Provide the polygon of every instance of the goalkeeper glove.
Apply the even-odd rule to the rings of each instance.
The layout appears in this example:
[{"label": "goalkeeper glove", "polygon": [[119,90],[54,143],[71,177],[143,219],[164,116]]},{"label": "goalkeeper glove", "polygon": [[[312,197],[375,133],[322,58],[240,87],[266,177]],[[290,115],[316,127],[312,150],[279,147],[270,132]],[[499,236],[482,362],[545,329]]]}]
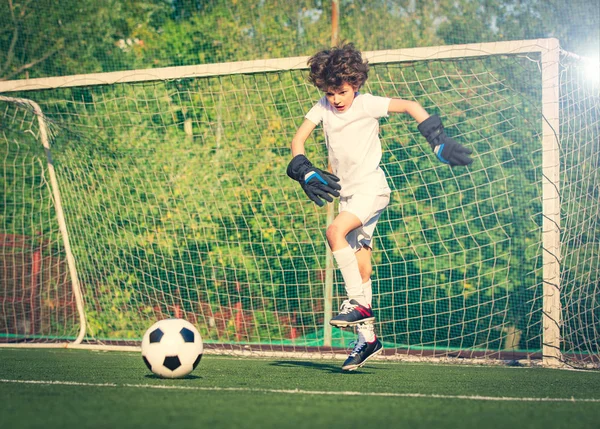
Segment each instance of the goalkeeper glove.
[{"label": "goalkeeper glove", "polygon": [[441,120],[436,114],[428,118],[419,124],[418,128],[422,135],[426,138],[437,157],[442,162],[454,166],[465,166],[471,164],[472,160],[469,156],[473,151],[458,143],[453,139],[446,135]]},{"label": "goalkeeper glove", "polygon": [[287,168],[287,175],[291,178],[299,182],[302,188],[308,197],[319,206],[324,206],[324,200],[332,203],[334,197],[339,197],[339,191],[342,187],[337,183],[340,179],[336,176],[326,171],[323,171],[313,166],[309,160],[303,155],[297,155],[292,159]]}]

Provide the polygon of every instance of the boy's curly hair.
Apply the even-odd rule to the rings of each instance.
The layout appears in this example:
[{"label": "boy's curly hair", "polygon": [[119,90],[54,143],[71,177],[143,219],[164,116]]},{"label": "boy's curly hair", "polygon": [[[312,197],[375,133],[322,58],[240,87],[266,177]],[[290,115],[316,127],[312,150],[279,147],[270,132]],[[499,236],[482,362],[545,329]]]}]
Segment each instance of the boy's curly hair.
[{"label": "boy's curly hair", "polygon": [[321,51],[314,55],[307,61],[310,68],[309,80],[319,89],[324,92],[330,89],[340,89],[345,82],[358,89],[364,84],[368,77],[369,66],[367,61],[362,59],[361,52],[355,48],[352,43],[330,49]]}]

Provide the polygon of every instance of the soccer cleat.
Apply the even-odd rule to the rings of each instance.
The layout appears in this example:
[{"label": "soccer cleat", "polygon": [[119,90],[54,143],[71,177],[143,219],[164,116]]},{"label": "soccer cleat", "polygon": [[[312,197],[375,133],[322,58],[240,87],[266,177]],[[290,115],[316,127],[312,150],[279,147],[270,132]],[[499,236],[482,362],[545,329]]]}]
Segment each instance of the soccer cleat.
[{"label": "soccer cleat", "polygon": [[347,371],[352,371],[363,366],[368,359],[382,352],[383,348],[381,343],[377,338],[374,342],[359,341],[354,348],[342,366],[342,370]]},{"label": "soccer cleat", "polygon": [[330,324],[337,327],[342,327],[353,326],[360,323],[374,321],[375,318],[371,308],[360,305],[356,300],[344,300],[340,308],[340,313],[330,320]]}]

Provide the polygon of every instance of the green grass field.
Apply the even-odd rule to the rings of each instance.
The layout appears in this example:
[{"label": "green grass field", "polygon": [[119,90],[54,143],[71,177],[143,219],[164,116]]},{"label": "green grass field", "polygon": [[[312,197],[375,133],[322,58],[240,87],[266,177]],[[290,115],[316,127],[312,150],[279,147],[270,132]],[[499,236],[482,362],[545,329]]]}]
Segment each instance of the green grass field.
[{"label": "green grass field", "polygon": [[377,361],[351,373],[341,373],[339,361],[325,360],[259,359],[205,356],[196,371],[186,379],[164,380],[149,374],[138,353],[53,349],[25,349],[1,348],[0,353],[0,428],[214,428],[546,428],[600,428],[600,372],[480,366],[421,364]]}]

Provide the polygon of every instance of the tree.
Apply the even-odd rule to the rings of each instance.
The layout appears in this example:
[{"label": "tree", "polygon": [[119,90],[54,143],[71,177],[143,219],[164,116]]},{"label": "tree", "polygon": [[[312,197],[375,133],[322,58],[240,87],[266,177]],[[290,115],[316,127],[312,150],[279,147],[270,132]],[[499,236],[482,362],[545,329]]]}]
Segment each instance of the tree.
[{"label": "tree", "polygon": [[[5,80],[28,77],[52,76],[117,70],[131,67],[131,56],[127,54],[127,40],[135,40],[134,32],[160,24],[170,11],[165,1],[161,0],[123,2],[116,0],[101,2],[90,0],[9,0],[0,4],[0,28],[4,29],[0,34],[0,80]],[[125,48],[118,43],[125,40]]]},{"label": "tree", "polygon": [[501,2],[492,0],[461,0],[454,2],[441,2],[439,19],[440,23],[437,33],[445,44],[465,43],[554,37],[559,39],[564,49],[573,51],[581,55],[597,55],[600,51],[600,4],[595,0],[577,0],[566,2],[559,0],[510,0]]}]

